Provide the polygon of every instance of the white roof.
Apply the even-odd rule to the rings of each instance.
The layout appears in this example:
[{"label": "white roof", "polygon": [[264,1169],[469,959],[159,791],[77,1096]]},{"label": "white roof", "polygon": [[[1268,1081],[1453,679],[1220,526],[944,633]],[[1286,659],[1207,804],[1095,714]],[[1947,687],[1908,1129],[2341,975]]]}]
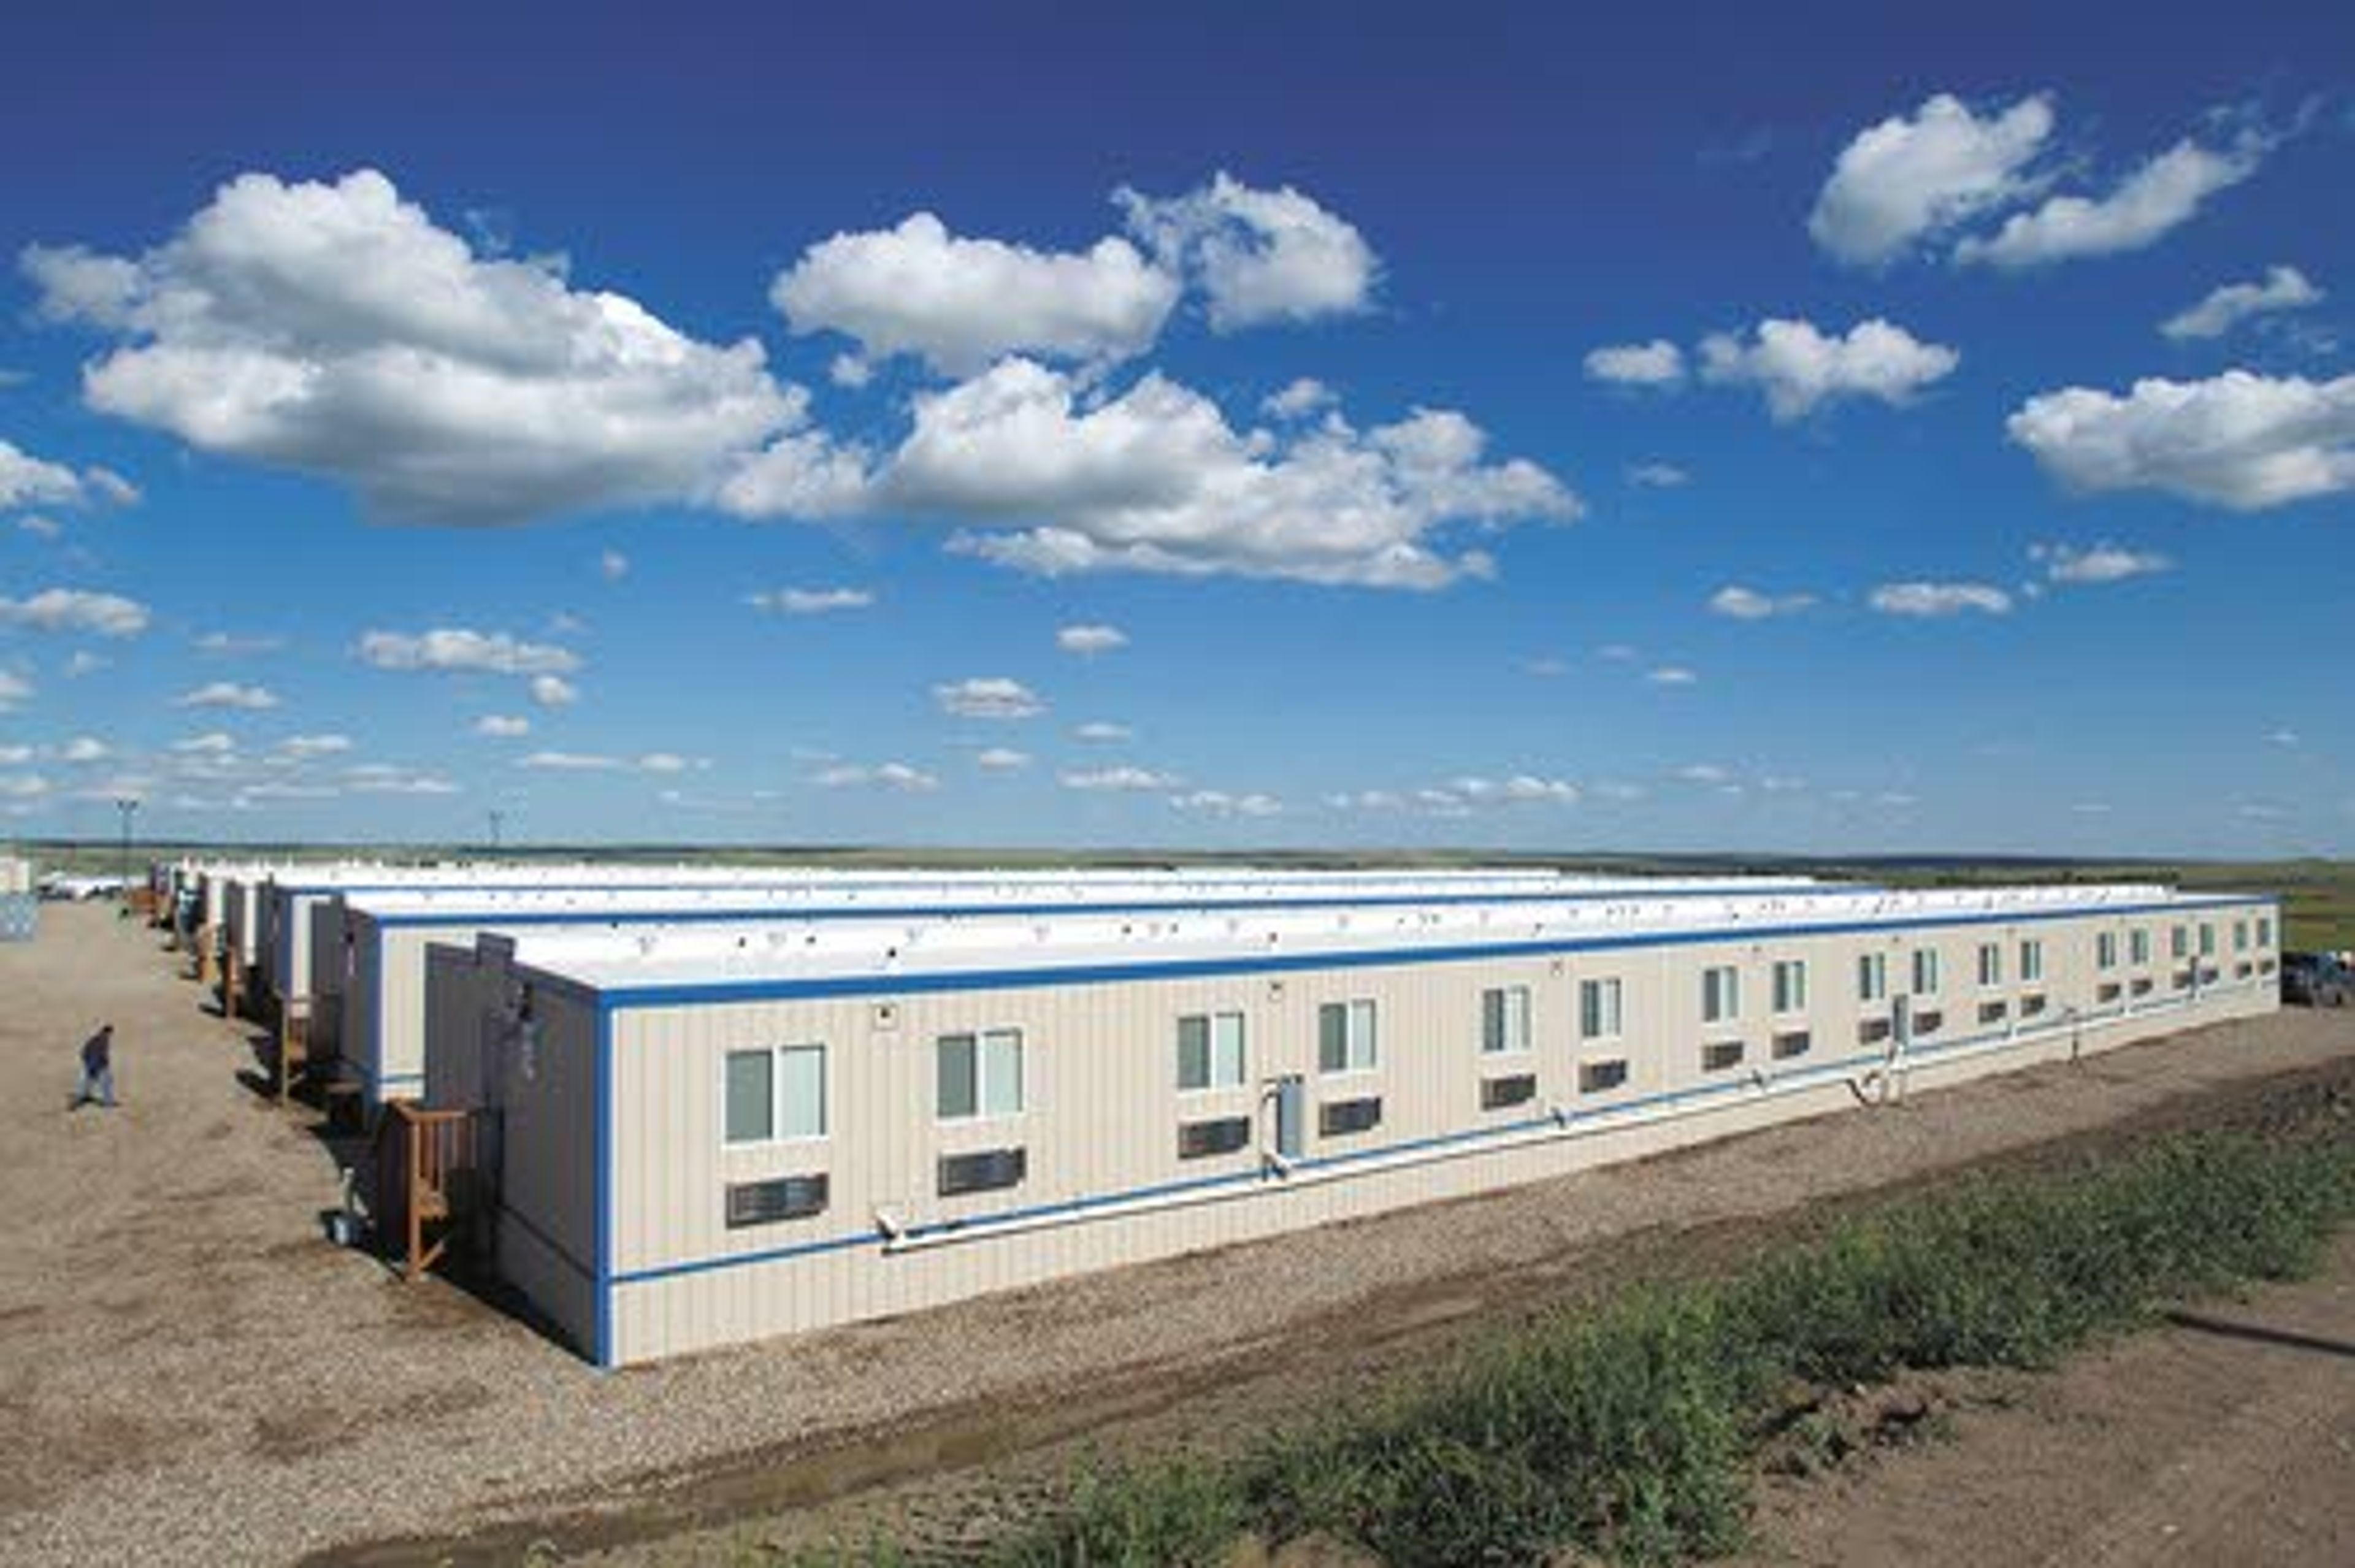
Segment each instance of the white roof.
[{"label": "white roof", "polygon": [[1914,925],[1940,922],[1998,922],[2101,912],[2192,907],[2220,901],[2216,896],[2190,897],[2158,885],[1898,891],[1858,890],[1705,898],[1646,896],[1533,904],[1486,903],[1234,913],[1178,910],[1156,913],[1062,916],[1041,920],[977,917],[899,923],[806,921],[603,932],[525,926],[498,932],[515,943],[519,965],[601,991],[781,985],[807,981],[1252,961],[1424,952],[1469,945],[1554,945],[1760,931]]}]

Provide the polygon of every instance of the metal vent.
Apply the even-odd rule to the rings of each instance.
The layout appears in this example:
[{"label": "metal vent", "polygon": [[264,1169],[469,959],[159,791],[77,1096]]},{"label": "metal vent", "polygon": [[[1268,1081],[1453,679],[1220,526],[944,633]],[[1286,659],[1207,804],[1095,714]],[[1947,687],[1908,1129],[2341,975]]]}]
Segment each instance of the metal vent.
[{"label": "metal vent", "polygon": [[1776,1060],[1786,1060],[1808,1054],[1812,1048],[1812,1040],[1810,1032],[1804,1030],[1780,1032],[1774,1035],[1771,1043],[1772,1056]]},{"label": "metal vent", "polygon": [[1582,1093],[1591,1093],[1606,1092],[1623,1087],[1627,1082],[1629,1073],[1628,1063],[1625,1060],[1614,1059],[1587,1062],[1582,1066],[1580,1072],[1580,1089]]},{"label": "metal vent", "polygon": [[1701,1064],[1704,1071],[1718,1072],[1729,1070],[1741,1064],[1745,1053],[1744,1042],[1738,1040],[1704,1043],[1701,1054]]},{"label": "metal vent", "polygon": [[1320,1106],[1319,1125],[1320,1135],[1328,1137],[1354,1135],[1368,1131],[1380,1125],[1383,1103],[1378,1095],[1329,1103]]},{"label": "metal vent", "polygon": [[1178,1127],[1178,1154],[1182,1160],[1207,1157],[1233,1153],[1247,1147],[1252,1136],[1251,1117],[1241,1115],[1184,1123]]},{"label": "metal vent", "polygon": [[1019,1185],[1027,1175],[1027,1156],[1024,1147],[1011,1147],[941,1157],[938,1163],[938,1194],[947,1196],[1009,1188]]},{"label": "metal vent", "polygon": [[829,1195],[829,1177],[824,1173],[786,1177],[755,1183],[730,1184],[725,1189],[726,1225],[731,1229],[814,1216],[826,1211]]},{"label": "metal vent", "polygon": [[1494,1110],[1525,1104],[1536,1099],[1537,1081],[1535,1074],[1521,1074],[1506,1077],[1484,1079],[1481,1083],[1481,1107],[1485,1110]]},{"label": "metal vent", "polygon": [[1913,1020],[1912,1032],[1917,1036],[1926,1035],[1937,1032],[1944,1027],[1943,1010],[1931,1009],[1919,1012]]}]

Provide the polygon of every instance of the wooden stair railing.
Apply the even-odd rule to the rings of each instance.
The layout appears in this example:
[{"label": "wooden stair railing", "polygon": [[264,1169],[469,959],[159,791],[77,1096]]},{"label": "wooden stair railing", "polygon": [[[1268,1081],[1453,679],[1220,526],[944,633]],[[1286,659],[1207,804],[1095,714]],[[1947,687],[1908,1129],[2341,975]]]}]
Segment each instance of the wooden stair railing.
[{"label": "wooden stair railing", "polygon": [[378,1130],[378,1221],[387,1240],[400,1244],[403,1279],[414,1283],[444,1256],[464,1216],[462,1197],[474,1160],[474,1124],[470,1113],[462,1109],[428,1109],[407,1101],[393,1101]]}]

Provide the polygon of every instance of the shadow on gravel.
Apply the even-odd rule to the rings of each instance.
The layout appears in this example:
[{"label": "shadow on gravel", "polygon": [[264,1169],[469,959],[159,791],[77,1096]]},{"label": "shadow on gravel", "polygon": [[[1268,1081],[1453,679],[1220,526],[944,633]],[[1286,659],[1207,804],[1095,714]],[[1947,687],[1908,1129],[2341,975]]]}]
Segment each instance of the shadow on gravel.
[{"label": "shadow on gravel", "polygon": [[2332,1357],[2355,1359],[2355,1344],[2254,1324],[2243,1323],[2179,1309],[2161,1314],[2165,1321],[2175,1327],[2216,1337],[2278,1347]]}]

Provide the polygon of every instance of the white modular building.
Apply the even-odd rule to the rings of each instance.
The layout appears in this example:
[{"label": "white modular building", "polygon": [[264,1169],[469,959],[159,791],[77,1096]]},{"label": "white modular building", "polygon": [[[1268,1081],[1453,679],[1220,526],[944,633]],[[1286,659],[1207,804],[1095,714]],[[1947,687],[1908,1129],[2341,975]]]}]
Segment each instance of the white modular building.
[{"label": "white modular building", "polygon": [[847,930],[799,946],[676,931],[660,941],[496,933],[435,955],[429,997],[441,1109],[474,1126],[481,1225],[497,1268],[594,1362],[612,1366],[917,1308],[1007,1287],[1544,1178],[1765,1125],[1859,1107],[2002,1069],[2073,1056],[2275,1007],[2276,901],[2119,887],[1890,893],[1814,891],[1771,895],[1427,906],[1416,919],[1396,911],[1173,915],[1108,930],[1103,914],[941,923],[916,933]]},{"label": "white modular building", "polygon": [[1803,880],[1709,878],[1652,882],[1480,872],[1388,873],[1252,878],[1229,871],[1213,875],[964,877],[939,883],[918,873],[847,884],[805,880],[787,887],[577,888],[505,891],[453,890],[340,898],[316,904],[312,916],[309,1051],[314,1068],[354,1082],[368,1105],[419,1096],[424,1086],[431,1047],[425,994],[427,948],[435,944],[468,944],[478,933],[581,929],[648,933],[670,927],[770,924],[777,933],[762,942],[791,945],[814,930],[1007,918],[1031,922],[1188,910],[1219,915],[1302,913],[1368,919],[1399,912],[1465,908],[1497,911],[1602,906],[1636,891],[1668,900],[1803,891],[1821,885]]}]

